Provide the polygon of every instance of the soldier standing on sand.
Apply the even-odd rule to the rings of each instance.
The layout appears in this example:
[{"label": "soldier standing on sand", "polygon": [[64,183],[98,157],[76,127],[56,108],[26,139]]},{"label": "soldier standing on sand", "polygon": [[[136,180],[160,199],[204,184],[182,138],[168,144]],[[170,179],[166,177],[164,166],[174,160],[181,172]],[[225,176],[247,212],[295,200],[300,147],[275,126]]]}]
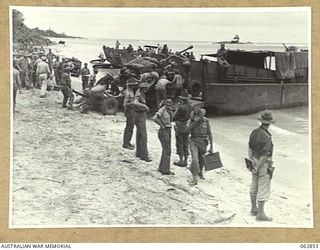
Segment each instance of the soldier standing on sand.
[{"label": "soldier standing on sand", "polygon": [[266,216],[264,209],[265,202],[269,200],[270,195],[271,191],[271,180],[273,172],[272,163],[273,145],[272,140],[272,136],[268,130],[271,123],[275,123],[275,119],[273,117],[271,112],[266,110],[261,115],[258,119],[261,123],[261,126],[256,129],[251,133],[249,141],[249,157],[253,162],[254,167],[252,171],[252,181],[250,191],[250,197],[252,206],[251,209],[251,215],[256,216],[256,220],[261,221],[272,221],[271,217]]},{"label": "soldier standing on sand", "polygon": [[53,69],[53,59],[55,56],[52,52],[52,51],[50,48],[49,51],[47,55],[46,56],[48,60],[48,64],[51,71],[52,73]]},{"label": "soldier standing on sand", "polygon": [[190,122],[187,127],[187,131],[191,133],[190,142],[190,148],[192,159],[190,170],[192,174],[193,178],[190,184],[192,186],[197,185],[198,177],[204,179],[202,171],[204,165],[202,156],[207,152],[208,140],[210,143],[210,147],[209,152],[213,152],[213,138],[210,126],[209,121],[205,116],[206,111],[204,109],[200,109],[200,107],[196,106],[190,115]]},{"label": "soldier standing on sand", "polygon": [[55,81],[58,85],[58,67],[60,62],[59,60],[59,56],[56,56],[54,61],[53,64],[53,72],[55,77]]},{"label": "soldier standing on sand", "polygon": [[47,57],[43,56],[41,57],[42,61],[37,64],[36,74],[38,79],[39,84],[41,89],[40,94],[40,98],[45,97],[47,88],[47,81],[51,73],[49,66],[46,62],[46,58]]},{"label": "soldier standing on sand", "polygon": [[35,58],[35,59],[32,66],[33,72],[33,86],[36,88],[40,88],[39,82],[38,79],[36,72],[38,64],[42,61],[40,57],[39,59],[39,57],[36,53]]},{"label": "soldier standing on sand", "polygon": [[137,91],[135,95],[134,106],[135,115],[136,135],[136,157],[138,157],[142,160],[146,161],[147,162],[151,162],[152,160],[148,157],[147,140],[146,118],[146,114],[149,110],[148,106],[146,104],[146,99],[145,94],[148,89],[149,85],[149,84],[145,82],[141,82],[139,85],[139,89]]},{"label": "soldier standing on sand", "polygon": [[20,75],[21,83],[22,87],[26,87],[24,88],[29,89],[31,84],[30,78],[29,78],[31,66],[28,59],[28,55],[26,52],[21,59],[19,61]]},{"label": "soldier standing on sand", "polygon": [[135,121],[135,113],[133,107],[133,105],[135,97],[135,92],[134,90],[139,83],[135,80],[131,78],[127,80],[127,87],[125,91],[124,104],[124,111],[126,118],[126,126],[124,131],[123,142],[123,148],[132,149],[133,151],[134,147],[130,142],[132,138]]},{"label": "soldier standing on sand", "polygon": [[158,171],[164,175],[174,175],[174,172],[170,171],[171,149],[171,139],[172,117],[172,102],[171,98],[166,100],[162,100],[158,111],[155,115],[153,119],[155,123],[157,123],[160,127],[158,131],[158,137],[161,143],[162,149],[162,153]]},{"label": "soldier standing on sand", "polygon": [[96,81],[96,77],[98,73],[98,69],[94,68],[93,74],[90,75],[88,84],[88,88],[91,89],[94,85],[95,87]]},{"label": "soldier standing on sand", "polygon": [[185,89],[179,97],[182,101],[182,103],[178,106],[176,111],[173,116],[173,121],[175,121],[175,125],[176,147],[176,151],[179,157],[179,161],[178,162],[174,162],[174,166],[175,165],[182,167],[186,167],[187,165],[187,161],[189,153],[189,134],[187,131],[187,123],[190,118],[190,115],[193,109],[189,101],[191,97],[187,92]]},{"label": "soldier standing on sand", "polygon": [[82,90],[86,89],[88,86],[89,78],[90,74],[90,70],[87,67],[88,64],[86,63],[84,63],[84,67],[81,71],[82,88]]}]

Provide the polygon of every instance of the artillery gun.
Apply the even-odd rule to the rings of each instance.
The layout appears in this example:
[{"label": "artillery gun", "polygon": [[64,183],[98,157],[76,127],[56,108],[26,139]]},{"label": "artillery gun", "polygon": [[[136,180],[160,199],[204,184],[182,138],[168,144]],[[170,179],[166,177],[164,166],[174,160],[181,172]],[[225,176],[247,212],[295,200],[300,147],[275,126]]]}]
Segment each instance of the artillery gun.
[{"label": "artillery gun", "polygon": [[101,91],[87,90],[83,93],[81,93],[73,89],[71,91],[77,95],[83,97],[78,101],[77,101],[81,108],[81,113],[86,113],[90,110],[100,112],[104,115],[115,115],[119,108],[119,104],[118,101],[115,96],[114,96],[106,91]]}]

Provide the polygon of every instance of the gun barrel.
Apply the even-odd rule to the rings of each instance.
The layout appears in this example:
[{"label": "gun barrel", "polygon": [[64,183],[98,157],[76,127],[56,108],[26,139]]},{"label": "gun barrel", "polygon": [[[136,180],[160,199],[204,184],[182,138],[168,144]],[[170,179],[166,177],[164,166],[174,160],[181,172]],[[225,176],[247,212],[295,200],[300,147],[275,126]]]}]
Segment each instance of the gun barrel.
[{"label": "gun barrel", "polygon": [[192,44],[191,46],[190,46],[183,50],[177,53],[180,54],[184,52],[193,48]]}]

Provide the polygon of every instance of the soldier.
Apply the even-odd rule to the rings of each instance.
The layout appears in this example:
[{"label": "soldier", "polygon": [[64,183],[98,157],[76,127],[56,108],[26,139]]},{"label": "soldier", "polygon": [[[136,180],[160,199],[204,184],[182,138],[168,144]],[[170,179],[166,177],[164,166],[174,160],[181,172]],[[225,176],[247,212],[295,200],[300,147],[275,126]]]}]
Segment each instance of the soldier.
[{"label": "soldier", "polygon": [[64,69],[67,62],[67,59],[63,57],[61,62],[58,63],[57,68],[57,75],[56,80],[59,85],[60,83],[61,77],[63,73],[63,69]]},{"label": "soldier", "polygon": [[192,111],[192,107],[189,101],[191,97],[185,89],[179,97],[181,99],[182,103],[178,106],[176,111],[173,116],[173,121],[175,121],[175,125],[176,145],[176,151],[179,157],[179,161],[173,164],[178,166],[183,167],[187,166],[187,162],[189,153],[188,147],[189,143],[189,134],[187,131],[187,122],[190,118],[190,115]]},{"label": "soldier", "polygon": [[86,63],[84,63],[84,67],[81,71],[82,88],[82,90],[86,89],[88,86],[89,78],[90,74],[90,70],[87,67],[88,64]]},{"label": "soldier", "polygon": [[29,89],[31,86],[31,82],[29,77],[30,73],[31,67],[30,63],[28,59],[28,55],[26,52],[21,59],[19,61],[20,75],[21,85],[27,89]]},{"label": "soldier", "polygon": [[142,82],[139,84],[139,88],[137,91],[135,95],[134,106],[135,115],[136,135],[136,156],[143,160],[147,162],[151,162],[152,160],[148,157],[147,140],[146,119],[146,114],[149,110],[148,106],[146,104],[146,99],[145,94],[147,91],[149,86],[147,82]]},{"label": "soldier", "polygon": [[190,184],[192,186],[197,185],[198,177],[204,179],[202,171],[204,165],[202,156],[207,152],[208,140],[210,143],[210,147],[209,152],[213,152],[213,139],[209,121],[205,116],[206,111],[196,106],[190,115],[190,122],[187,127],[187,131],[191,133],[190,142],[190,148],[192,159],[190,170],[192,174],[193,178]]},{"label": "soldier", "polygon": [[111,74],[107,73],[106,75],[99,79],[96,85],[105,85],[107,90],[109,90],[113,95],[117,95],[121,92],[120,91],[115,81],[114,80],[113,76]]},{"label": "soldier", "polygon": [[116,41],[116,45],[115,49],[119,49],[119,47],[121,44],[118,40]]},{"label": "soldier", "polygon": [[47,55],[46,56],[48,60],[48,64],[51,71],[52,73],[53,69],[53,59],[55,56],[55,54],[53,54],[51,49],[49,49],[49,51]]},{"label": "soldier", "polygon": [[[70,68],[67,67],[65,68],[60,80],[61,90],[63,94],[64,97],[62,105],[62,108],[66,108],[67,106],[66,107],[67,101],[69,105],[69,107],[67,108],[72,109],[72,105],[74,100],[74,94],[72,93],[71,86],[71,78],[69,73],[70,69]],[[68,101],[69,100],[69,103]]]},{"label": "soldier", "polygon": [[[261,126],[256,129],[251,133],[249,141],[249,157],[253,162],[254,167],[252,171],[252,181],[250,190],[251,208],[251,215],[256,216],[256,220],[261,221],[272,221],[271,217],[266,216],[264,209],[265,202],[269,199],[271,191],[271,180],[273,172],[272,161],[273,149],[272,136],[268,129],[271,123],[275,123],[275,119],[273,117],[271,112],[266,110],[267,111],[262,112],[260,117],[257,119],[261,122]],[[258,201],[258,207],[256,206]]]},{"label": "soldier", "polygon": [[161,76],[157,82],[155,86],[155,90],[157,106],[161,103],[161,101],[166,99],[167,95],[166,86],[167,88],[168,83],[170,83],[170,82],[165,75],[161,75]]},{"label": "soldier", "polygon": [[47,81],[51,73],[49,66],[46,62],[46,58],[47,57],[43,56],[41,57],[42,61],[37,64],[36,74],[38,79],[39,79],[39,84],[41,89],[40,93],[40,97],[45,97],[47,88]]},{"label": "soldier", "polygon": [[217,52],[217,61],[219,64],[220,65],[219,70],[219,74],[220,76],[224,76],[226,74],[229,67],[230,66],[227,60],[228,53],[226,49],[225,48],[225,44],[222,43],[220,46],[220,48]]},{"label": "soldier", "polygon": [[176,100],[178,96],[180,96],[181,93],[183,89],[184,84],[184,80],[179,69],[174,69],[174,74],[173,79],[171,83],[172,86],[174,90],[174,99]]},{"label": "soldier", "polygon": [[94,70],[93,74],[90,75],[89,79],[88,88],[91,89],[96,83],[96,77],[98,73],[98,69],[96,68],[94,68]]},{"label": "soldier", "polygon": [[58,85],[58,66],[60,62],[59,60],[59,56],[56,56],[54,61],[53,62],[53,71],[55,79],[55,81]]},{"label": "soldier", "polygon": [[225,44],[223,43],[221,43],[220,48],[217,52],[217,60],[220,65],[221,66],[225,67],[229,67],[229,63],[227,61],[227,57],[228,53],[226,49],[225,48]]},{"label": "soldier", "polygon": [[123,142],[123,148],[125,148],[133,150],[134,146],[130,143],[133,133],[134,126],[135,122],[135,113],[133,107],[133,105],[135,97],[135,89],[136,87],[139,83],[135,80],[131,78],[127,80],[127,87],[125,91],[124,106],[124,111],[126,118],[126,126],[124,131]]},{"label": "soldier", "polygon": [[160,172],[164,175],[174,175],[174,172],[170,171],[171,146],[171,139],[172,117],[172,100],[170,99],[166,99],[168,100],[163,100],[160,105],[160,107],[158,111],[155,115],[153,119],[155,123],[157,123],[160,127],[158,131],[158,137],[161,143],[162,148],[162,152],[161,159],[158,170]]},{"label": "soldier", "polygon": [[33,74],[33,86],[36,88],[40,88],[39,81],[37,80],[39,80],[37,75],[36,73],[37,67],[40,62],[42,62],[41,57],[40,59],[39,55],[36,54],[35,57],[35,59],[32,66]]}]

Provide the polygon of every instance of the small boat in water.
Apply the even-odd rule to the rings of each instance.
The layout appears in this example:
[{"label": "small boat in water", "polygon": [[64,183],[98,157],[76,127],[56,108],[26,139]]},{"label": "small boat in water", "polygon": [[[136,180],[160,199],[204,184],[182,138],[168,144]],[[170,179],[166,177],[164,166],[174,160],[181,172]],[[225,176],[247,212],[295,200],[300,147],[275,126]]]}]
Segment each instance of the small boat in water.
[{"label": "small boat in water", "polygon": [[240,39],[239,35],[235,35],[233,39],[232,38],[231,43],[239,43]]},{"label": "small boat in water", "polygon": [[221,41],[213,43],[215,44],[223,44],[221,43],[228,44],[250,44],[253,42],[240,42],[240,37],[239,35],[235,35],[231,41],[230,40],[228,41]]}]

